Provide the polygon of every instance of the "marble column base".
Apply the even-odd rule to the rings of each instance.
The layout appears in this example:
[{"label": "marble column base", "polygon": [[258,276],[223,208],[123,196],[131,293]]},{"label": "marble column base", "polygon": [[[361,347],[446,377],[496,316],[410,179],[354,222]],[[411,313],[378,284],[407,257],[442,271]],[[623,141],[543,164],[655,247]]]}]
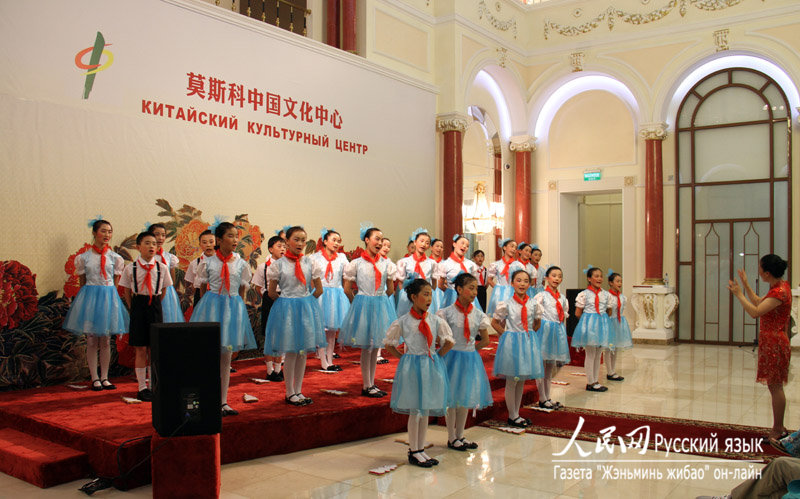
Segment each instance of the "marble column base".
[{"label": "marble column base", "polygon": [[662,285],[641,285],[633,287],[631,303],[636,313],[635,329],[631,332],[635,343],[665,344],[673,344],[677,336],[673,319],[673,315],[678,306],[678,298],[673,288]]}]

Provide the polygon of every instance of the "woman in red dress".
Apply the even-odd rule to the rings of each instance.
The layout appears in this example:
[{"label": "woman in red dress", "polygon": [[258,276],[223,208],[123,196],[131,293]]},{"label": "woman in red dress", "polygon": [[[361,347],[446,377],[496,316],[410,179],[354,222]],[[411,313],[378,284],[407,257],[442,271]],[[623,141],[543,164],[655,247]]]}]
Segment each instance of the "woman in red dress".
[{"label": "woman in red dress", "polygon": [[770,286],[769,292],[762,298],[758,297],[749,284],[743,270],[737,271],[742,282],[742,287],[735,280],[729,281],[728,288],[739,301],[746,312],[753,318],[760,318],[759,343],[757,377],[756,381],[767,385],[771,395],[773,415],[773,425],[768,438],[778,439],[789,433],[783,424],[786,402],[783,386],[787,383],[789,364],[791,353],[788,331],[791,303],[791,293],[789,284],[782,279],[788,263],[772,253],[761,257],[759,264],[759,277]]}]

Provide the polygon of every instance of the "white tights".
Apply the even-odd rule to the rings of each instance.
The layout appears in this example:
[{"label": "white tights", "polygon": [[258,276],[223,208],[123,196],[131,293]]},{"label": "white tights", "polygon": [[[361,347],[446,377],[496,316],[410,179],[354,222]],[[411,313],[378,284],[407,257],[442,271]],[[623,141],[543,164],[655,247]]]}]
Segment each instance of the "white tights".
[{"label": "white tights", "polygon": [[448,441],[451,442],[464,437],[464,433],[466,421],[468,414],[468,408],[460,407],[455,408],[448,408],[446,414],[446,422],[448,434]]},{"label": "white tights", "polygon": [[302,386],[306,365],[306,354],[301,354],[294,352],[287,352],[285,355],[284,370],[284,380],[287,398],[295,394],[301,394],[302,390]]},{"label": "white tights", "polygon": [[537,389],[539,393],[539,402],[545,402],[551,399],[550,393],[551,381],[557,373],[559,369],[556,361],[548,360],[544,360],[544,377],[541,379],[536,379]]},{"label": "white tights", "polygon": [[[86,357],[92,381],[99,380],[104,380],[108,379],[108,374],[111,354],[110,347],[110,336],[104,336],[86,335]],[[100,374],[98,379],[98,351],[99,353],[99,358]]]},{"label": "white tights", "polygon": [[600,362],[602,351],[600,347],[585,346],[585,361],[584,365],[588,385],[593,385],[598,383],[600,367]]},{"label": "white tights", "polygon": [[519,418],[519,410],[521,406],[525,380],[519,379],[521,380],[516,381],[512,378],[507,378],[505,388],[505,401],[508,409],[509,419],[513,420]]},{"label": "white tights", "polygon": [[221,350],[220,363],[221,396],[221,404],[223,405],[227,404],[227,395],[230,382],[230,369],[232,357],[232,351],[225,349]]},{"label": "white tights", "polygon": [[422,414],[418,413],[409,415],[408,423],[409,443],[409,447],[411,451],[421,450],[426,459],[429,458],[424,452],[428,422],[428,417],[427,412]]},{"label": "white tights", "polygon": [[617,355],[616,351],[606,349],[604,352],[604,356],[606,364],[607,372],[608,376],[612,376],[616,374],[616,368],[615,370]]},{"label": "white tights", "polygon": [[375,385],[375,379],[378,353],[378,349],[372,348],[365,348],[361,350],[360,363],[362,374],[362,379],[363,389],[366,390]]},{"label": "white tights", "polygon": [[322,368],[325,369],[334,364],[333,359],[334,350],[337,332],[337,330],[326,330],[325,330],[327,346],[318,348],[318,355],[320,359]]}]

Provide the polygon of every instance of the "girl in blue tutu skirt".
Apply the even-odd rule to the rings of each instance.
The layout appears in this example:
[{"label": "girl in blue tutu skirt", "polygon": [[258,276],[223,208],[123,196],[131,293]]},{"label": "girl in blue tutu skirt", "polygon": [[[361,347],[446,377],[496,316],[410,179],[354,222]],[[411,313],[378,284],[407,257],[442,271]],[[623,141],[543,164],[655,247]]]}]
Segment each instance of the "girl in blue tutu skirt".
[{"label": "girl in blue tutu skirt", "polygon": [[477,350],[489,345],[489,330],[492,321],[474,304],[478,289],[478,281],[473,275],[463,272],[454,277],[454,287],[458,297],[452,305],[438,311],[437,315],[446,321],[452,331],[455,343],[452,349],[445,355],[444,360],[448,375],[449,393],[446,421],[448,433],[448,448],[459,451],[477,449],[479,445],[464,438],[465,425],[469,409],[481,409],[492,405],[491,390],[483,362]]},{"label": "girl in blue tutu skirt", "polygon": [[220,364],[222,415],[226,416],[239,414],[227,403],[227,394],[230,381],[230,372],[232,352],[254,348],[257,346],[244,300],[245,293],[249,286],[251,275],[249,264],[235,252],[238,242],[238,232],[235,226],[228,222],[222,222],[215,229],[216,250],[215,254],[202,260],[198,265],[196,281],[200,289],[201,299],[194,307],[190,322],[216,322],[220,324],[221,353]]},{"label": "girl in blue tutu skirt", "polygon": [[[448,258],[443,260],[436,266],[434,276],[437,278],[435,283],[444,294],[440,304],[440,309],[451,306],[456,301],[457,293],[454,286],[456,276],[462,273],[467,273],[473,275],[477,280],[478,274],[478,266],[466,257],[469,247],[469,241],[464,235],[456,234],[453,238],[453,248]],[[480,310],[483,311],[476,297],[473,305]]]},{"label": "girl in blue tutu skirt", "polygon": [[618,351],[632,348],[633,344],[631,331],[627,320],[624,315],[624,311],[628,300],[622,293],[622,276],[610,269],[608,278],[610,295],[609,304],[610,313],[609,320],[609,345],[605,356],[607,372],[607,380],[614,381],[622,381],[625,379],[617,373],[615,369]]},{"label": "girl in blue tutu skirt", "polygon": [[[76,273],[79,277],[80,289],[77,295],[73,300],[62,327],[76,335],[86,334],[86,356],[92,381],[92,391],[111,390],[116,388],[108,379],[108,374],[111,354],[110,345],[110,335],[123,335],[129,329],[129,315],[120,298],[116,287],[124,268],[123,258],[111,250],[108,244],[113,234],[111,223],[99,217],[89,222],[93,236],[93,245],[90,250],[80,254],[75,259]],[[98,374],[98,352],[100,372]]]},{"label": "girl in blue tutu skirt", "polygon": [[[305,230],[298,225],[286,229],[286,244],[287,250],[283,257],[273,263],[267,271],[268,287],[268,296],[274,300],[266,326],[264,350],[265,355],[279,356],[285,352],[284,371],[286,396],[285,400],[289,405],[301,406],[311,404],[312,400],[301,393],[308,352],[315,352],[320,347],[326,346],[323,324],[323,312],[317,299],[323,294],[321,279],[324,270],[310,259],[303,256],[307,236]],[[279,296],[278,287],[281,291]]]},{"label": "girl in blue tutu skirt", "polygon": [[602,349],[609,347],[609,302],[610,294],[601,288],[603,280],[603,272],[598,268],[589,266],[585,271],[588,283],[588,287],[577,295],[575,305],[576,317],[580,318],[572,337],[572,346],[576,348],[584,348],[586,356],[584,365],[587,380],[586,391],[605,392],[608,388],[598,383]]},{"label": "girl in blue tutu skirt", "polygon": [[[149,226],[148,231],[155,236],[158,247],[156,254],[156,259],[168,267],[173,282],[176,282],[176,269],[179,263],[178,257],[174,254],[164,251],[163,245],[166,240],[167,234],[165,226],[160,223],[156,223]],[[173,285],[169,285],[165,290],[161,303],[162,308],[163,322],[168,323],[180,323],[185,322],[178,295]]]},{"label": "girl in blue tutu skirt", "polygon": [[489,285],[492,286],[492,291],[486,311],[488,315],[492,316],[498,304],[511,298],[514,293],[513,289],[510,283],[511,279],[510,277],[516,270],[523,269],[522,265],[515,259],[516,255],[517,243],[509,238],[499,240],[498,244],[503,253],[501,259],[492,263],[488,267]]},{"label": "girl in blue tutu skirt", "polygon": [[509,415],[508,425],[523,428],[530,426],[531,421],[519,415],[523,393],[525,380],[543,377],[543,363],[538,343],[533,332],[539,328],[539,320],[536,316],[535,301],[526,294],[530,283],[530,277],[526,270],[518,269],[511,276],[511,284],[514,293],[509,299],[498,304],[493,316],[492,325],[500,336],[494,363],[494,376],[506,378],[505,399]]},{"label": "girl in blue tutu skirt", "polygon": [[[408,458],[410,464],[427,468],[437,465],[438,461],[425,453],[425,442],[429,416],[444,416],[448,406],[448,375],[442,358],[454,344],[452,333],[447,323],[439,317],[428,312],[432,299],[432,289],[429,281],[415,278],[406,286],[405,291],[412,303],[410,311],[392,323],[386,335],[385,344],[387,350],[400,359],[395,374],[390,405],[394,412],[408,414],[409,449]],[[401,340],[404,344],[404,354],[398,350]],[[437,342],[440,347],[437,353]]]},{"label": "girl in blue tutu skirt", "polygon": [[[413,253],[399,260],[396,265],[397,269],[395,276],[395,281],[404,282],[410,277],[420,278],[429,281],[433,286],[435,282],[434,273],[437,265],[435,260],[427,256],[426,252],[430,245],[431,239],[426,228],[419,227],[412,233],[410,237],[413,241],[414,249]],[[396,311],[398,317],[408,313],[411,307],[410,299],[403,293],[398,291],[398,297]],[[435,313],[438,309],[438,302],[435,297],[430,307],[431,313]]]},{"label": "girl in blue tutu skirt", "polygon": [[547,409],[562,409],[562,404],[551,401],[550,392],[551,380],[557,374],[559,367],[570,362],[570,358],[565,323],[569,309],[567,298],[559,293],[558,288],[563,279],[562,269],[553,265],[545,272],[546,287],[533,298],[536,304],[537,315],[541,320],[541,327],[536,331],[544,364],[544,377],[536,381],[539,394],[539,407]]},{"label": "girl in blue tutu skirt", "polygon": [[340,234],[333,229],[322,228],[321,235],[324,247],[311,257],[313,263],[323,269],[322,278],[323,294],[318,298],[323,314],[323,324],[325,331],[327,345],[318,349],[322,369],[329,371],[342,371],[341,367],[333,363],[334,349],[338,332],[349,309],[350,303],[343,290],[343,270],[348,261],[344,254],[338,251],[342,243]]},{"label": "girl in blue tutu skirt", "polygon": [[[389,297],[394,291],[394,278],[396,267],[390,260],[381,258],[379,252],[382,246],[382,232],[370,223],[364,223],[361,228],[360,235],[365,247],[360,256],[347,264],[344,271],[344,291],[351,300],[351,306],[343,322],[340,334],[344,343],[361,349],[360,363],[362,374],[362,396],[376,398],[383,397],[388,394],[376,386],[375,380],[378,352],[383,343],[388,328],[397,317],[393,304]],[[357,295],[353,295],[353,283],[357,285]]]}]

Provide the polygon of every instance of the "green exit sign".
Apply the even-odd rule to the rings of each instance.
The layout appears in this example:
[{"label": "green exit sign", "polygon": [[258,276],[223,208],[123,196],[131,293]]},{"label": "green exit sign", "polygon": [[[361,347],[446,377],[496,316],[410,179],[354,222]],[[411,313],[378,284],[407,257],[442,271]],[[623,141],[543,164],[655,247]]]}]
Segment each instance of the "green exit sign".
[{"label": "green exit sign", "polygon": [[602,175],[600,170],[594,170],[592,171],[586,171],[583,173],[583,177],[584,181],[594,181],[601,180]]}]

